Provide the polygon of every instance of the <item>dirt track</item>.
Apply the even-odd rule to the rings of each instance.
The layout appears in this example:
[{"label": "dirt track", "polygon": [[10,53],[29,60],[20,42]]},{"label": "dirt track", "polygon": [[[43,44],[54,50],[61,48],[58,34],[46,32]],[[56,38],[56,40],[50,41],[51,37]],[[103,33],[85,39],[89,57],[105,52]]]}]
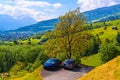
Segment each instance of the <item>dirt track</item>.
[{"label": "dirt track", "polygon": [[68,70],[60,69],[56,71],[50,71],[42,69],[41,75],[43,76],[43,80],[76,80],[84,75],[93,68],[87,67],[83,67],[85,68],[75,68],[75,69],[71,71],[72,70]]}]

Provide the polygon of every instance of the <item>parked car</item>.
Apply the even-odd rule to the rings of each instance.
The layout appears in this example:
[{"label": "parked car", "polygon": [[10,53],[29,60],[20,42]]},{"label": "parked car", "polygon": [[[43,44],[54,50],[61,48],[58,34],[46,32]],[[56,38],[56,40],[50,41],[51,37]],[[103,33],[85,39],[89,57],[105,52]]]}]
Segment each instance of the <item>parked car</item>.
[{"label": "parked car", "polygon": [[71,59],[68,59],[64,61],[64,69],[70,69],[71,70],[75,68],[75,60]]},{"label": "parked car", "polygon": [[46,62],[45,62],[43,66],[45,70],[46,69],[53,69],[54,70],[60,68],[61,64],[61,61],[59,59],[53,58],[48,59]]}]

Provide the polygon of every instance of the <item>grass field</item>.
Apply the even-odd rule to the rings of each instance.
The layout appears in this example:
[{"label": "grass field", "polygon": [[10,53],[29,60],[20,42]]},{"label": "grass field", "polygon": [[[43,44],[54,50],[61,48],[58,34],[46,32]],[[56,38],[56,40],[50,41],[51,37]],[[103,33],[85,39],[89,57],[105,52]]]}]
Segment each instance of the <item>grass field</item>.
[{"label": "grass field", "polygon": [[[94,36],[99,35],[99,37],[102,43],[105,43],[107,38],[108,39],[111,41],[115,42],[116,44],[116,37],[118,32],[120,32],[120,26],[119,28],[120,24],[118,24],[120,20],[114,20],[116,21],[110,21],[105,23],[107,24],[111,24],[109,27],[108,25],[106,30],[105,31],[103,26],[102,26],[99,28],[97,28],[89,31],[94,35]],[[81,63],[85,65],[92,66],[96,67],[97,66],[101,65],[102,63],[100,59],[100,58],[99,54],[95,54],[93,55],[84,57],[81,59]],[[113,26],[117,26],[118,28],[118,30],[113,30],[112,28]],[[95,23],[94,26],[98,25],[102,25],[102,23]]]},{"label": "grass field", "polygon": [[104,43],[106,39],[113,40],[115,43],[116,41],[116,36],[119,31],[120,30],[112,30],[112,26],[109,26],[105,31],[103,27],[92,30],[91,31],[91,32],[94,36],[99,35],[99,37],[103,43]]},{"label": "grass field", "polygon": [[91,66],[95,67],[101,65],[102,63],[100,59],[100,58],[99,54],[94,54],[94,55],[83,57],[81,60],[81,64],[88,65],[86,66]]}]

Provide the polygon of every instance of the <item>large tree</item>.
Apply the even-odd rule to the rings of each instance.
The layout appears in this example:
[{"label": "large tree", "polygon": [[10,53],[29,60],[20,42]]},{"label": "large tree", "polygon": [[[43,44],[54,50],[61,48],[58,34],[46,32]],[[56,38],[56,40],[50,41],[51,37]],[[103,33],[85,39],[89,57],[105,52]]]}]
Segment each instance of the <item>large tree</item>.
[{"label": "large tree", "polygon": [[59,23],[56,24],[55,29],[56,30],[54,30],[50,33],[52,38],[47,41],[44,45],[46,50],[45,51],[50,55],[53,57],[56,56],[61,56],[61,55],[67,58],[73,58],[80,57],[81,53],[83,53],[88,47],[88,42],[90,38],[90,34],[86,31],[84,31],[88,29],[89,28],[85,27],[84,23],[86,23],[86,19],[80,11],[78,7],[76,10],[70,11],[68,12],[64,15],[59,17]]}]

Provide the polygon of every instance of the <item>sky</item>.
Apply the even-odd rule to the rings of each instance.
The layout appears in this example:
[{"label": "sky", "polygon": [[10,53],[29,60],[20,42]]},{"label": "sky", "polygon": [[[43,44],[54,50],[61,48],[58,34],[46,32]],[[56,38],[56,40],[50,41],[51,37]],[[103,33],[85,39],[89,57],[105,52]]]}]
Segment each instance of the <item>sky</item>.
[{"label": "sky", "polygon": [[120,4],[120,0],[0,0],[0,14],[6,14],[15,18],[19,18],[23,16],[29,16],[33,18],[37,21],[40,21],[49,19],[56,18],[60,16],[65,14],[67,11],[75,9],[78,7],[80,7],[80,11],[82,12],[92,10],[97,8],[111,6],[116,4]]}]

